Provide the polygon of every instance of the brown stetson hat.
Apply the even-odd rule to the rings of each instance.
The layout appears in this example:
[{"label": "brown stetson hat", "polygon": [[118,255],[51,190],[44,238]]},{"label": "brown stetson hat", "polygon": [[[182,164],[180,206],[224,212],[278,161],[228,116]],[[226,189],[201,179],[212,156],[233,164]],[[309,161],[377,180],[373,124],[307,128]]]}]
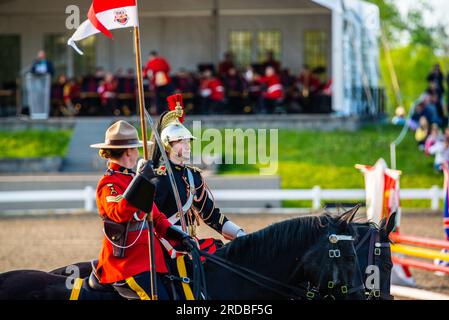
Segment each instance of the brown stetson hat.
[{"label": "brown stetson hat", "polygon": [[143,146],[143,142],[139,140],[138,135],[136,128],[124,120],[120,120],[115,123],[107,129],[105,136],[105,142],[90,145],[91,148],[117,149],[123,149],[141,147]]}]

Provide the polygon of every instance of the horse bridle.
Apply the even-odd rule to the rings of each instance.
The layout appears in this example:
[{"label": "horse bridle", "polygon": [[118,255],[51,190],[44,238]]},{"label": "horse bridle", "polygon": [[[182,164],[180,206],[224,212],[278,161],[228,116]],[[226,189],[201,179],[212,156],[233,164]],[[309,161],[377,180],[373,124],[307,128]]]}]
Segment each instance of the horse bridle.
[{"label": "horse bridle", "polygon": [[[292,300],[303,299],[311,300],[326,299],[335,299],[333,292],[335,288],[336,281],[328,281],[327,295],[321,296],[321,283],[314,287],[308,282],[305,284],[299,283],[298,286],[293,286],[269,277],[263,275],[247,268],[238,265],[217,256],[201,250],[200,254],[205,257],[210,261],[237,275],[259,286],[269,290],[279,295]],[[338,270],[335,260],[341,257],[341,252],[338,246],[338,241],[354,241],[353,237],[349,235],[343,235],[331,234],[328,236],[329,244],[328,250],[323,251],[323,257],[322,262],[327,258],[332,260],[333,271]],[[341,294],[348,295],[365,288],[361,279],[361,285],[352,289],[347,285],[340,286]],[[295,276],[304,263],[302,261],[295,269],[291,278]],[[355,246],[352,246],[353,251],[357,259]],[[318,278],[321,279],[323,270]]]},{"label": "horse bridle", "polygon": [[[338,268],[336,263],[336,259],[341,257],[341,252],[338,248],[338,242],[343,241],[354,241],[354,238],[350,235],[342,235],[332,234],[328,236],[329,241],[329,245],[328,250],[324,250],[320,265],[324,265],[330,269],[332,266],[332,273],[334,277],[338,274]],[[337,295],[349,295],[360,290],[364,289],[363,281],[359,276],[360,284],[361,285],[351,288],[346,284],[340,285],[340,290],[336,295],[335,291],[338,281],[334,278],[330,281],[327,282],[327,286],[325,289],[328,293],[322,297],[325,300],[335,300]],[[322,292],[322,279],[324,272],[325,268],[323,268],[318,278],[318,285],[314,287],[309,282],[308,285],[309,291],[307,294],[307,298],[313,299],[315,294]],[[359,269],[356,251],[354,246],[352,246],[353,252],[355,254],[357,271]],[[332,263],[329,267],[329,260],[325,264],[325,258],[329,258]],[[302,266],[300,265],[296,268],[294,274]]]},{"label": "horse bridle", "polygon": [[[356,253],[364,243],[369,240],[368,261],[367,266],[373,265],[380,268],[380,264],[379,260],[382,253],[382,248],[390,248],[390,242],[381,242],[380,239],[379,229],[372,226],[370,226],[369,230],[363,237],[356,245],[355,249]],[[375,299],[392,300],[393,296],[392,295],[383,293],[379,287],[379,289],[373,288],[367,288],[365,285],[367,300]],[[359,265],[360,274],[362,272]]]}]

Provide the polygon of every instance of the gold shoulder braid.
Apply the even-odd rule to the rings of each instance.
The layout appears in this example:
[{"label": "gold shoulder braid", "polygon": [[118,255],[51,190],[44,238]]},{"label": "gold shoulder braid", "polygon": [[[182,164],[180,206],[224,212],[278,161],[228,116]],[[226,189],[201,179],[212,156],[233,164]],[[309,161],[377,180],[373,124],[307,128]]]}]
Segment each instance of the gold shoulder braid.
[{"label": "gold shoulder braid", "polygon": [[184,166],[194,171],[195,172],[202,173],[202,170],[199,168],[194,166],[188,165],[186,165]]}]

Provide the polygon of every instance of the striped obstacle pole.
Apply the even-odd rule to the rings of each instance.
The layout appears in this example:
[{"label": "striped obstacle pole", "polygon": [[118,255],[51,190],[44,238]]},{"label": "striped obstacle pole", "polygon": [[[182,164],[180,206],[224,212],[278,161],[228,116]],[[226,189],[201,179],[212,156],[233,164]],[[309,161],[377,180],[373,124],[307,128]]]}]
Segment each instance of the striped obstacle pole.
[{"label": "striped obstacle pole", "polygon": [[[423,246],[426,245],[430,247],[441,249],[446,249],[449,247],[447,241],[443,241],[407,236],[400,236],[396,234],[392,238],[396,238],[396,242],[408,243],[410,245],[398,244],[393,244],[391,247],[392,252],[417,258],[429,259],[433,260],[437,259],[445,261],[449,261],[449,253],[445,253],[440,251],[427,248],[417,247],[411,245],[419,245]],[[449,274],[449,267],[443,265],[439,266],[432,263],[412,259],[403,257],[393,256],[392,261],[396,264],[413,268],[417,268],[432,271],[437,271]]]},{"label": "striped obstacle pole", "polygon": [[427,247],[439,249],[448,249],[449,251],[449,241],[424,238],[411,236],[408,236],[396,233],[392,233],[391,235],[390,233],[390,240],[391,240],[396,243],[414,245]]},{"label": "striped obstacle pole", "polygon": [[417,260],[408,258],[403,258],[395,256],[393,256],[392,259],[393,263],[395,264],[407,266],[411,268],[423,269],[424,270],[436,272],[442,272],[448,274],[449,274],[449,267],[436,265],[432,263]]},{"label": "striped obstacle pole", "polygon": [[415,247],[407,245],[395,244],[391,246],[391,251],[394,252],[425,259],[438,259],[446,261],[449,261],[449,254],[447,253],[443,253],[439,251],[425,248],[424,248]]}]

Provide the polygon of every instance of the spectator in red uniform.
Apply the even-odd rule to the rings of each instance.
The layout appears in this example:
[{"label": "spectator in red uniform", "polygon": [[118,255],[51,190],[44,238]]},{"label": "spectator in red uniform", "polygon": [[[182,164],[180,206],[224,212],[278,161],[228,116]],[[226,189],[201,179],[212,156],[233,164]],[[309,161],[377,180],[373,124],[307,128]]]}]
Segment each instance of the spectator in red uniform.
[{"label": "spectator in red uniform", "polygon": [[276,60],[274,56],[274,52],[272,50],[268,50],[267,53],[266,59],[262,64],[262,65],[265,71],[267,67],[272,67],[274,70],[276,74],[280,74],[281,66],[280,62]]},{"label": "spectator in red uniform", "polygon": [[118,84],[112,73],[107,73],[103,81],[98,88],[98,94],[100,95],[101,103],[104,115],[120,115],[120,110],[117,103],[117,88]]},{"label": "spectator in red uniform", "polygon": [[251,112],[254,113],[260,109],[260,98],[262,91],[262,84],[257,80],[261,77],[258,77],[253,67],[252,66],[248,66],[243,76],[245,81],[245,85],[247,92],[246,107],[245,105],[244,112],[247,113]]},{"label": "spectator in red uniform", "polygon": [[167,97],[173,93],[174,89],[172,85],[171,80],[169,74],[171,68],[169,64],[166,59],[160,56],[156,51],[151,51],[148,61],[145,67],[143,76],[149,78],[150,82],[150,88],[154,93],[154,97],[156,106],[157,114],[162,114],[166,109],[165,105],[165,101]]},{"label": "spectator in red uniform", "polygon": [[125,116],[129,116],[129,115],[137,113],[135,101],[135,91],[136,93],[135,80],[134,69],[129,68],[126,74],[121,74],[117,76],[117,90],[118,100],[119,106]]},{"label": "spectator in red uniform", "polygon": [[300,91],[300,96],[299,100],[301,105],[306,113],[311,113],[313,108],[313,96],[319,91],[321,86],[320,81],[314,74],[308,65],[304,65],[302,70],[298,78],[298,82]]},{"label": "spectator in red uniform", "polygon": [[202,114],[221,114],[225,112],[224,108],[225,96],[225,92],[224,87],[221,81],[211,73],[213,72],[209,69],[206,69],[203,73],[203,77],[200,83],[200,94],[202,98],[201,108]]},{"label": "spectator in red uniform", "polygon": [[312,71],[308,65],[304,65],[302,70],[298,78],[298,82],[299,82],[302,95],[304,98],[308,98],[311,95],[317,92],[320,88],[320,82],[318,78],[314,75]]},{"label": "spectator in red uniform", "polygon": [[81,109],[80,100],[80,88],[76,80],[72,78],[73,79],[68,80],[64,86],[63,93],[64,103],[65,107],[63,109],[64,114],[72,116],[79,113]]},{"label": "spectator in red uniform", "polygon": [[194,112],[199,114],[198,110],[194,110],[197,104],[195,100],[196,100],[196,94],[198,91],[198,82],[192,74],[188,73],[185,69],[181,69],[173,78],[173,84],[175,88],[176,93],[181,93],[184,102],[185,110],[186,114]]},{"label": "spectator in red uniform", "polygon": [[284,96],[282,83],[281,83],[280,78],[276,73],[274,67],[268,66],[265,71],[265,76],[259,78],[260,83],[264,85],[265,89],[261,96],[261,113],[267,113],[271,114],[274,113],[276,108],[282,100]]},{"label": "spectator in red uniform", "polygon": [[231,68],[235,68],[234,60],[232,52],[226,52],[224,56],[224,60],[220,62],[218,69],[218,73],[220,78],[223,79],[225,78]]},{"label": "spectator in red uniform", "polygon": [[243,111],[243,102],[244,82],[243,78],[238,74],[236,69],[233,67],[228,70],[226,75],[223,79],[227,100],[229,111],[233,114],[241,114]]},{"label": "spectator in red uniform", "polygon": [[67,78],[66,78],[65,74],[61,74],[58,78],[56,83],[53,84],[51,90],[51,115],[54,116],[60,116],[64,114],[64,87],[67,82]]}]

